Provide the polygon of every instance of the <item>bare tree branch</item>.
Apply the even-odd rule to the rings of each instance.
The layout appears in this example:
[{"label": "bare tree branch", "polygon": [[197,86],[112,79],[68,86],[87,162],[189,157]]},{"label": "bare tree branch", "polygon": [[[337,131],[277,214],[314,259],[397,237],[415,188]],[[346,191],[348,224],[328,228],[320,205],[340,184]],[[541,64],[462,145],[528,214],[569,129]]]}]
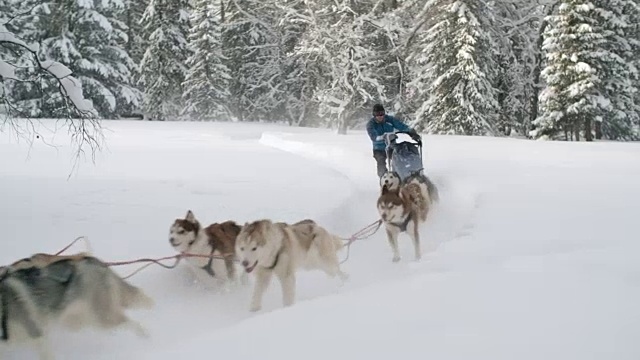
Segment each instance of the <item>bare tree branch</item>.
[{"label": "bare tree branch", "polygon": [[47,144],[44,137],[39,133],[30,114],[17,106],[7,85],[12,82],[32,82],[36,88],[42,90],[41,83],[46,82],[52,82],[57,85],[57,94],[62,98],[64,118],[57,120],[64,122],[72,141],[75,145],[75,159],[72,169],[77,169],[79,159],[84,156],[87,146],[91,151],[91,159],[95,163],[95,154],[101,147],[103,139],[102,129],[92,102],[84,98],[81,82],[73,76],[71,70],[59,62],[48,60],[40,60],[35,49],[6,29],[4,25],[0,23],[0,47],[11,50],[18,57],[26,56],[33,66],[27,68],[34,71],[37,76],[24,79],[16,74],[17,66],[10,62],[0,57],[0,115],[4,112],[5,118],[0,123],[0,132],[8,130],[16,134],[18,138],[24,138],[32,147],[34,138]]}]

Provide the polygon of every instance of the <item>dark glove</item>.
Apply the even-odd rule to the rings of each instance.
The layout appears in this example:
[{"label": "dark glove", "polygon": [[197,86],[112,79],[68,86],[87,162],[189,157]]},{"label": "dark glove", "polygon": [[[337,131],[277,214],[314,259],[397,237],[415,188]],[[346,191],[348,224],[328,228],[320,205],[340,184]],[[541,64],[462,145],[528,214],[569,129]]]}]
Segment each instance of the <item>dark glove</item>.
[{"label": "dark glove", "polygon": [[420,141],[421,137],[420,136],[415,130],[412,130],[409,132],[409,136],[415,141]]}]

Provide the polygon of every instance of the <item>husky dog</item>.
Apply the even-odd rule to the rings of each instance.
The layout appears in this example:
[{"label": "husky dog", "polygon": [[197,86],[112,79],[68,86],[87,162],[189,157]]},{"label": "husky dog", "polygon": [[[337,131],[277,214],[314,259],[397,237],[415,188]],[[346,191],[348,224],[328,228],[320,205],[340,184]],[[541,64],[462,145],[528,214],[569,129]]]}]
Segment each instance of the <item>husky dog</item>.
[{"label": "husky dog", "polygon": [[421,171],[411,173],[408,177],[402,180],[397,172],[393,171],[386,171],[380,179],[380,187],[386,186],[388,190],[395,191],[399,189],[400,187],[410,183],[415,183],[419,185],[425,197],[429,197],[434,202],[439,201],[438,189],[432,181]]},{"label": "husky dog", "polygon": [[439,201],[439,193],[436,185],[432,182],[430,178],[425,175],[421,172],[415,172],[411,174],[402,182],[401,186],[405,186],[408,184],[416,184],[419,186],[422,193],[429,203],[434,203]]},{"label": "husky dog", "polygon": [[141,337],[148,337],[147,331],[138,323],[128,318],[124,311],[133,308],[152,308],[155,302],[138,288],[123,280],[104,263],[94,257],[83,253],[69,256],[60,256],[45,254],[36,254],[29,258],[22,259],[0,270],[0,343],[13,344],[34,344],[42,360],[54,360],[48,339],[49,328],[56,322],[74,331],[92,326],[104,329],[127,327]]},{"label": "husky dog", "polygon": [[300,269],[310,270],[319,268],[331,277],[338,277],[344,282],[349,276],[340,269],[340,263],[337,253],[344,245],[343,241],[320,226],[315,221],[307,219],[291,224],[263,219],[245,224],[237,238],[236,245],[236,253],[247,274],[255,271],[256,281],[249,311],[259,311],[262,306],[262,298],[275,272],[282,286],[283,306],[292,306],[295,300],[296,274]]},{"label": "husky dog", "polygon": [[205,281],[213,278],[221,284],[237,281],[237,272],[234,262],[236,237],[242,228],[233,221],[227,221],[220,223],[215,223],[203,228],[190,209],[184,219],[176,219],[170,228],[169,242],[177,252],[199,255],[203,257],[186,257],[187,261],[192,265],[196,274]]},{"label": "husky dog", "polygon": [[393,190],[398,190],[401,184],[401,180],[400,177],[398,173],[394,171],[387,171],[381,176],[380,181],[380,187],[382,187],[386,185],[388,189]]},{"label": "husky dog", "polygon": [[426,177],[418,175],[408,177],[404,183],[399,187],[390,187],[386,185],[382,186],[381,193],[377,201],[377,209],[385,226],[387,237],[393,253],[392,261],[397,263],[400,259],[400,255],[398,245],[398,237],[400,233],[407,232],[414,244],[415,261],[420,260],[422,254],[420,241],[419,226],[426,221],[427,217],[432,201],[428,185],[422,181]]}]

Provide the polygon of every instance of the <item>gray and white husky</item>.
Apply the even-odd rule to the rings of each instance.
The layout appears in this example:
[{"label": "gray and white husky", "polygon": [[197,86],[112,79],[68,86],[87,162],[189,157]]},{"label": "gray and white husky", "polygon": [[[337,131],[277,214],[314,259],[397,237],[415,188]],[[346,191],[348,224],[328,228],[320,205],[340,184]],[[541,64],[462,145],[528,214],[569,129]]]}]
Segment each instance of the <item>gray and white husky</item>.
[{"label": "gray and white husky", "polygon": [[34,346],[43,360],[55,359],[48,340],[50,325],[59,324],[73,331],[77,331],[84,327],[95,327],[105,329],[124,327],[128,328],[141,337],[148,337],[147,331],[138,323],[132,320],[125,314],[125,309],[138,308],[152,308],[155,302],[138,288],[128,283],[111,270],[106,264],[94,257],[83,253],[64,257],[39,253],[0,269],[0,344],[11,345],[24,344]]}]

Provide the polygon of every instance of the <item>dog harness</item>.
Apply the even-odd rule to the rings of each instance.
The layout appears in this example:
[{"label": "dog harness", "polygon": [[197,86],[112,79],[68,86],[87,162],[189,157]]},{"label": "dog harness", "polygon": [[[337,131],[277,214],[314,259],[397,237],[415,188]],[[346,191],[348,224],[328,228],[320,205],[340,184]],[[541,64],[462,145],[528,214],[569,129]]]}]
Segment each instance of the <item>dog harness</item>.
[{"label": "dog harness", "polygon": [[411,220],[412,219],[412,215],[410,212],[409,214],[405,220],[401,223],[396,223],[392,222],[388,223],[399,228],[402,232],[406,232],[408,224]]},{"label": "dog harness", "polygon": [[272,270],[277,266],[279,260],[279,256],[280,256],[282,252],[282,247],[278,252],[275,257],[274,262],[270,267],[267,267],[267,269]]},{"label": "dog harness", "polygon": [[0,323],[1,339],[7,341],[9,337],[8,330],[8,303],[7,294],[2,294],[1,297],[1,307],[2,315],[0,321]]}]

